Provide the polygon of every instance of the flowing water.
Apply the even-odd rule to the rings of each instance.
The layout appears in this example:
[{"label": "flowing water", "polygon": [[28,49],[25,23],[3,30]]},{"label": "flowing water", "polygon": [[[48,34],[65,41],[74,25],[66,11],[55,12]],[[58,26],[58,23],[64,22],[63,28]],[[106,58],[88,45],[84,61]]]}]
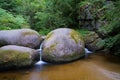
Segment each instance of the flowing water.
[{"label": "flowing water", "polygon": [[101,53],[96,53],[98,54],[87,54],[87,57],[70,63],[64,64],[55,64],[57,65],[50,64],[46,62],[42,61],[40,61],[33,66],[35,67],[28,69],[24,69],[14,70],[10,71],[0,72],[0,80],[120,80],[120,59],[116,57],[114,57],[110,55]]},{"label": "flowing water", "polygon": [[43,42],[42,42],[40,46],[39,52],[40,56],[40,61],[42,61],[42,54]]}]

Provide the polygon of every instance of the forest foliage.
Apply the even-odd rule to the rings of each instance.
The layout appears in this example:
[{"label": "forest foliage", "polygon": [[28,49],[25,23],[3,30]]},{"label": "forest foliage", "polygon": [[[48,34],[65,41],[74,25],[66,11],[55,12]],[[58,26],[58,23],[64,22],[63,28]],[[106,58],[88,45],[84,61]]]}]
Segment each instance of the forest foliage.
[{"label": "forest foliage", "polygon": [[[81,12],[83,12],[88,8],[92,15],[92,23],[95,23],[100,21],[104,21],[107,22],[99,27],[101,28],[96,28],[96,25],[90,24],[92,25],[91,30],[95,30],[98,32],[102,33],[103,39],[105,44],[104,45],[105,49],[109,50],[111,53],[120,54],[120,47],[119,49],[120,41],[120,0],[112,0],[108,1],[113,3],[109,4],[105,3],[109,0],[0,0],[0,30],[7,29],[29,28],[31,28],[37,31],[41,34],[45,35],[52,30],[56,28],[66,27],[76,29],[79,31],[83,32],[84,30],[81,31],[81,27],[85,25],[80,25],[83,23],[79,21],[84,17],[87,17]],[[86,27],[84,27],[84,28],[87,33],[86,28]],[[82,19],[85,20],[87,19]]]}]

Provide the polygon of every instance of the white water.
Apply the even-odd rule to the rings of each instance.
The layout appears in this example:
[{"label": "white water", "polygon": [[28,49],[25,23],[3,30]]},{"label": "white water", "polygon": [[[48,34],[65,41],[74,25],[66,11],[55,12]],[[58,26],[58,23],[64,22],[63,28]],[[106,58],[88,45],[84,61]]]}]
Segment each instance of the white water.
[{"label": "white water", "polygon": [[43,45],[43,41],[40,45],[39,53],[40,55],[40,61],[37,62],[36,65],[43,65],[48,63],[43,61],[42,60],[42,55]]},{"label": "white water", "polygon": [[86,47],[85,49],[85,53],[88,54],[92,53],[93,52],[89,51]]},{"label": "white water", "polygon": [[43,41],[40,46],[39,52],[40,56],[40,61],[42,61],[42,55],[43,45]]},{"label": "white water", "polygon": [[89,51],[86,47],[85,49],[85,57],[86,59],[89,55],[90,54],[94,52]]}]

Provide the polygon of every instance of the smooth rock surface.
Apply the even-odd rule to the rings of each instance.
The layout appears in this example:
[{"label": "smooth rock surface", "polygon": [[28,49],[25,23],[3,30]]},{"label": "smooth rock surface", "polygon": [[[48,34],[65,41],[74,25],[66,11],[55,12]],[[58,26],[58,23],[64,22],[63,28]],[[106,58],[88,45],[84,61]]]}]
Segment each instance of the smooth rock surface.
[{"label": "smooth rock surface", "polygon": [[17,29],[15,30],[1,30],[0,33],[0,46],[11,45],[16,45],[23,46],[31,48],[38,48],[42,39],[40,35],[35,31],[30,29]]},{"label": "smooth rock surface", "polygon": [[42,59],[45,61],[55,63],[59,63],[72,61],[80,58],[84,56],[85,55],[84,46],[84,42],[80,34],[74,30],[72,29],[64,28],[61,28],[54,30],[49,33],[46,37],[43,44],[43,50]]}]

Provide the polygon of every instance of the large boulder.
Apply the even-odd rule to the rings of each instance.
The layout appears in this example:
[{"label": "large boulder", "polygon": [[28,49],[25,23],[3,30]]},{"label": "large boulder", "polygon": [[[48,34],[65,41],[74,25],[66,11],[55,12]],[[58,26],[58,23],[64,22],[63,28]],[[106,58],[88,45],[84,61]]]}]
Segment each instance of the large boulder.
[{"label": "large boulder", "polygon": [[84,36],[84,39],[86,48],[87,48],[92,51],[93,51],[93,52],[102,50],[104,46],[104,41],[99,37],[97,33],[93,32],[90,32],[90,33]]},{"label": "large boulder", "polygon": [[38,50],[35,50],[30,48],[19,46],[13,45],[10,45],[2,47],[0,49],[0,70],[3,69],[1,70],[7,69],[16,68],[30,66],[34,64],[35,63],[40,60],[40,55]]},{"label": "large boulder", "polygon": [[0,46],[9,45],[16,45],[23,46],[31,48],[38,48],[42,39],[40,35],[35,31],[30,29],[17,29],[15,30],[4,30],[0,31]]},{"label": "large boulder", "polygon": [[57,29],[50,32],[46,37],[43,43],[43,50],[42,59],[45,61],[55,63],[59,63],[72,61],[80,58],[84,56],[85,55],[84,48],[84,42],[80,34],[74,30],[66,28],[59,28],[61,29]]}]

